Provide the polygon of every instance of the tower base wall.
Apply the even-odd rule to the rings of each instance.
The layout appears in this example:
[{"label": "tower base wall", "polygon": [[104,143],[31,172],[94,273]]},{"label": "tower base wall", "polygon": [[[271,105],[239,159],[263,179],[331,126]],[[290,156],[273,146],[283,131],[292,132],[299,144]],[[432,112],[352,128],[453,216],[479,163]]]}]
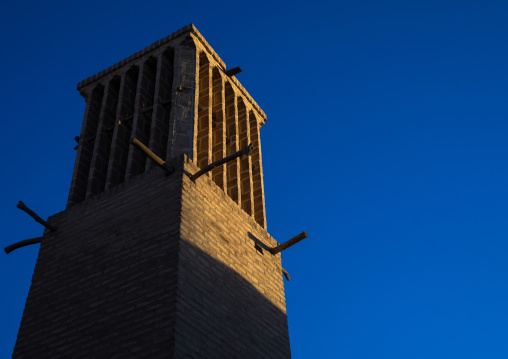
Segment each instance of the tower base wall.
[{"label": "tower base wall", "polygon": [[135,357],[166,358],[290,358],[290,352],[280,255],[273,256],[265,249],[278,243],[205,175],[193,183],[186,174],[197,172],[197,167],[183,156],[172,163],[178,169],[170,176],[156,168],[51,217],[48,221],[59,228],[54,232],[45,231],[12,358],[124,358]]}]

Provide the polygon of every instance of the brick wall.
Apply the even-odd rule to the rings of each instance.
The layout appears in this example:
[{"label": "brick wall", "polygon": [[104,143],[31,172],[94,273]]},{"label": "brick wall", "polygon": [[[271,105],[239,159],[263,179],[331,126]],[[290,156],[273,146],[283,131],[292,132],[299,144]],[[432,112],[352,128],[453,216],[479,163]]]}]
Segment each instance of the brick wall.
[{"label": "brick wall", "polygon": [[17,340],[13,358],[125,358],[130,357],[173,358],[290,358],[290,352],[280,255],[272,255],[265,249],[278,244],[251,216],[246,213],[205,174],[194,183],[183,173],[194,173],[199,169],[191,160],[181,158],[173,161],[178,171],[168,177],[159,168],[155,168],[124,183],[51,217],[49,221],[58,227],[57,232],[46,232],[42,243]]},{"label": "brick wall", "polygon": [[179,216],[181,205],[181,166],[180,172],[168,177],[158,168],[116,187],[110,191],[83,202],[48,219],[59,228],[56,232],[46,232],[41,246],[14,351],[13,358],[97,358],[170,357],[174,346],[173,339],[179,229]]},{"label": "brick wall", "polygon": [[[290,358],[290,350],[280,254],[272,255],[265,249],[277,245],[276,241],[249,215],[214,183],[209,176],[203,176],[193,183],[186,175],[183,180],[182,215],[181,232],[175,337],[175,354],[179,358]],[[187,160],[185,170],[190,173],[196,172],[199,168]]]},{"label": "brick wall", "polygon": [[[225,75],[226,66],[193,25],[189,25],[115,65],[81,82],[78,86],[87,103],[66,210],[48,219],[59,228],[54,232],[45,232],[14,351],[13,358],[127,358],[132,357],[171,358],[290,358],[290,351],[280,254],[273,255],[267,250],[278,244],[266,231],[260,132],[266,116],[235,77]],[[253,145],[252,156],[234,160],[191,182],[188,176],[212,162],[249,145]],[[174,165],[177,171],[168,177],[139,150],[130,145],[131,136],[138,138],[159,156]]]}]

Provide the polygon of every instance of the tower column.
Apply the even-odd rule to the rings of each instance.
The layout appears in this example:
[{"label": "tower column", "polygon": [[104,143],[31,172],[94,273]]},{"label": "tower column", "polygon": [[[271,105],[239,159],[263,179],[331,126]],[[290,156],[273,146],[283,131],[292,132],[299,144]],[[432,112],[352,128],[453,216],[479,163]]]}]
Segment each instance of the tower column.
[{"label": "tower column", "polygon": [[106,180],[106,189],[111,189],[112,187],[124,182],[128,160],[129,148],[129,144],[134,115],[137,83],[139,74],[139,70],[137,66],[133,66],[121,77],[118,106],[113,136]]},{"label": "tower column", "polygon": [[95,137],[93,154],[88,179],[86,197],[87,199],[98,193],[104,191],[105,186],[111,147],[111,142],[115,123],[119,92],[119,78],[115,77],[106,84],[99,119],[99,123]]},{"label": "tower column", "polygon": [[210,64],[204,53],[201,53],[199,57],[199,73],[198,81],[199,85],[198,100],[197,138],[196,140],[197,154],[197,163],[200,168],[204,168],[211,163],[212,155],[212,73]]},{"label": "tower column", "polygon": [[[226,156],[226,145],[224,140],[226,131],[225,114],[225,105],[224,82],[220,72],[216,66],[212,71],[212,162],[218,161]],[[216,184],[224,190],[226,189],[226,164],[217,167],[212,170],[212,177]]]},{"label": "tower column", "polygon": [[196,159],[194,140],[194,122],[196,94],[195,95],[196,86],[195,82],[196,78],[196,50],[192,39],[188,35],[180,45],[176,46],[175,51],[174,76],[172,92],[173,96],[170,121],[172,125],[174,136],[171,145],[168,144],[168,159],[186,154],[190,158]]},{"label": "tower column", "polygon": [[[239,150],[238,125],[238,116],[237,97],[230,84],[226,81],[226,89],[225,93],[226,99],[226,141],[227,155],[231,155]],[[227,193],[236,203],[240,204],[241,202],[239,190],[239,171],[240,173],[239,164],[239,160],[238,158],[227,163]]]},{"label": "tower column", "polygon": [[[167,145],[169,133],[170,121],[169,117],[171,105],[171,93],[173,82],[173,54],[169,49],[163,54],[157,56],[157,63],[154,94],[153,107],[147,112],[152,114],[151,119],[150,134],[148,146],[155,154],[162,158],[166,158],[167,154]],[[147,158],[146,163],[146,170],[156,165],[151,160]]]},{"label": "tower column", "polygon": [[253,145],[252,164],[254,196],[254,215],[256,222],[266,229],[266,222],[265,203],[264,192],[263,175],[261,157],[261,147],[259,129],[259,125],[257,119],[251,117],[250,126],[250,134]]},{"label": "tower column", "polygon": [[[134,108],[134,114],[130,138],[135,137],[144,144],[147,144],[150,136],[151,118],[149,110],[152,106],[153,100],[155,81],[155,76],[154,59],[150,58],[142,63],[139,73]],[[131,178],[145,171],[146,157],[143,153],[130,145],[127,163],[126,179]]]},{"label": "tower column", "polygon": [[[250,156],[242,156],[239,160],[240,164],[239,168],[240,176],[239,175],[240,180],[241,206],[244,211],[250,215],[253,215],[252,204],[252,200],[253,196],[250,166]],[[250,142],[250,131],[248,124],[249,120],[248,115],[248,110],[243,100],[240,98],[238,101],[238,114],[239,146],[241,148],[248,146]]]},{"label": "tower column", "polygon": [[87,103],[81,131],[79,138],[79,142],[70,190],[68,199],[67,208],[84,200],[86,196],[89,170],[93,154],[94,144],[99,118],[104,90],[103,85],[96,85],[87,95]]}]

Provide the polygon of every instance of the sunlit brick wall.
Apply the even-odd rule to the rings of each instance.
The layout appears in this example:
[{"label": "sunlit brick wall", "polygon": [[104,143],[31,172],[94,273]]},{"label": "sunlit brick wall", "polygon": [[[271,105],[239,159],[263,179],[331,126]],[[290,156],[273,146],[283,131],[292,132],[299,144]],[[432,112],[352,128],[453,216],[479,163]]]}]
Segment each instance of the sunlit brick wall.
[{"label": "sunlit brick wall", "polygon": [[[183,179],[181,237],[179,249],[179,275],[176,310],[175,343],[175,356],[185,358],[290,358],[290,351],[283,280],[280,254],[272,255],[267,249],[279,244],[254,219],[237,205],[211,178],[202,176],[194,184],[187,176]],[[194,173],[199,168],[191,161],[187,161],[184,168],[186,172]]]}]

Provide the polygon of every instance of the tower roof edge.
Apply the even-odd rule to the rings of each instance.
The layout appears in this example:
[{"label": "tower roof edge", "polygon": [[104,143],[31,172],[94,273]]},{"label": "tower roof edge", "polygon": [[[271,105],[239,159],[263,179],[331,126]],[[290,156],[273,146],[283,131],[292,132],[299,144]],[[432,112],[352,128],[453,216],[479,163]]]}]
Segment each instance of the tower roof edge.
[{"label": "tower roof edge", "polygon": [[138,59],[153,51],[167,43],[180,37],[182,37],[192,32],[197,32],[201,36],[198,31],[196,27],[192,23],[187,25],[165,37],[157,41],[137,52],[124,59],[105,69],[85,79],[78,83],[77,87],[78,91],[94,82],[99,79],[124,66],[129,63]]},{"label": "tower roof edge", "polygon": [[[98,81],[128,64],[136,61],[141,58],[150,54],[168,43],[192,34],[196,40],[200,43],[201,47],[205,49],[218,65],[222,67],[225,72],[226,68],[226,64],[213,49],[193,23],[191,23],[163,38],[159,40],[126,58],[103,70],[79,82],[76,89],[84,96],[86,91],[84,88]],[[267,119],[267,116],[248,92],[233,75],[230,79],[249,101],[260,116],[260,125],[263,125]]]}]

